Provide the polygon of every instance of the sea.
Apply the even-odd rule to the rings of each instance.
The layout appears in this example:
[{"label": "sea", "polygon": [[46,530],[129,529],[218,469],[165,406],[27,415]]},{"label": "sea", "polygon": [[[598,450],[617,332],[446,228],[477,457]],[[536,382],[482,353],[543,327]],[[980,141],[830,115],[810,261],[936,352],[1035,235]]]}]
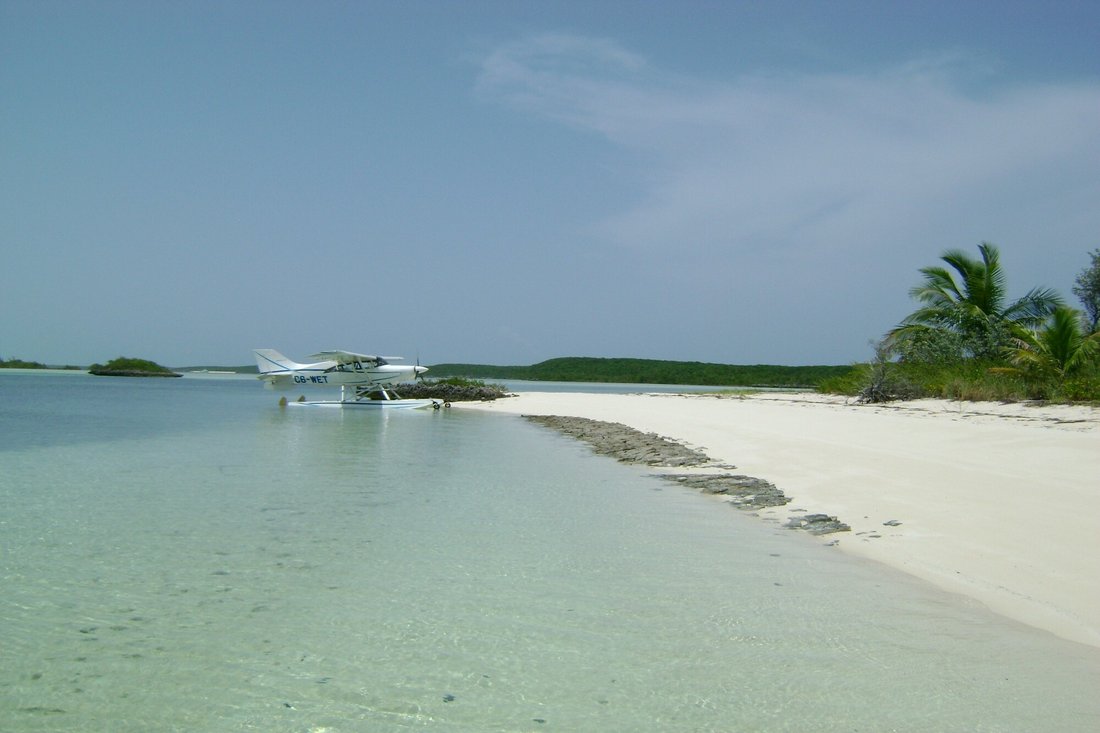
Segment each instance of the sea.
[{"label": "sea", "polygon": [[650,474],[591,453],[587,446],[516,417],[464,409],[392,411],[285,407],[253,378],[213,375],[166,379],[109,378],[69,372],[0,372],[0,731],[338,732],[365,731],[1100,731],[1100,651],[998,617],[983,607]]}]

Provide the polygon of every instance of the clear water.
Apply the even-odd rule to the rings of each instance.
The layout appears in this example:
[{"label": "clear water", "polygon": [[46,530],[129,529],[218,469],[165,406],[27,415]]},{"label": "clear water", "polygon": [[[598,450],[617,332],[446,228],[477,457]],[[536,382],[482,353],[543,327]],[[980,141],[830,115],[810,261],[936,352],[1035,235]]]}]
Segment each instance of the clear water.
[{"label": "clear water", "polygon": [[630,468],[590,454],[583,446],[517,418],[468,412],[279,409],[276,395],[248,379],[129,380],[70,375],[0,374],[0,731],[28,731],[953,731],[1100,731],[1100,653],[994,617],[983,609]]}]

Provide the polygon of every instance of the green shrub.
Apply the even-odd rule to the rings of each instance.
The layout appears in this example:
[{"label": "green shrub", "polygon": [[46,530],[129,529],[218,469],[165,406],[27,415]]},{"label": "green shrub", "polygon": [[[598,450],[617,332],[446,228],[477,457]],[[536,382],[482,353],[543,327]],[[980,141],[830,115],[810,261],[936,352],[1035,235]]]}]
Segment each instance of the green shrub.
[{"label": "green shrub", "polygon": [[164,374],[174,375],[175,373],[169,369],[149,360],[124,357],[120,357],[110,360],[106,365],[94,364],[89,367],[89,371],[93,374],[106,373],[131,373]]},{"label": "green shrub", "polygon": [[823,381],[819,391],[852,396],[859,395],[869,402],[923,397],[971,401],[1014,401],[1037,400],[1088,402],[1100,401],[1100,369],[1094,368],[1062,381],[1045,376],[1032,375],[997,361],[971,359],[952,364],[939,364],[892,362],[857,365],[851,374]]},{"label": "green shrub", "polygon": [[844,374],[828,377],[822,380],[816,390],[821,393],[854,396],[860,393],[864,386],[869,382],[871,366],[867,364],[857,364],[848,372]]}]

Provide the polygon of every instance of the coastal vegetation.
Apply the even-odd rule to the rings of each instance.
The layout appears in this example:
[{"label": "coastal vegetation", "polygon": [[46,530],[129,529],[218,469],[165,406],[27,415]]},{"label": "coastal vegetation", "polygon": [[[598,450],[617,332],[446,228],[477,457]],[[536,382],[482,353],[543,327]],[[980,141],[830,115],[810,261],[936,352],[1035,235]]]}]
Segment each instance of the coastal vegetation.
[{"label": "coastal vegetation", "polygon": [[126,357],[119,357],[110,361],[106,365],[98,364],[91,365],[88,370],[91,374],[101,376],[155,377],[180,377],[180,374],[149,360]]},{"label": "coastal vegetation", "polygon": [[458,377],[451,377],[443,379],[418,379],[414,382],[400,385],[397,390],[403,398],[418,399],[437,399],[445,402],[478,401],[489,401],[508,396],[508,391],[504,386],[497,384],[489,384],[481,380]]},{"label": "coastal vegetation", "polygon": [[1073,290],[1074,294],[1078,297],[1083,305],[1090,331],[1095,332],[1100,328],[1100,248],[1089,253],[1091,264],[1077,276]]},{"label": "coastal vegetation", "polygon": [[46,369],[51,368],[46,365],[38,362],[21,360],[22,359],[0,360],[0,368],[21,369]]},{"label": "coastal vegetation", "polygon": [[0,359],[0,369],[29,369],[42,370],[53,369],[83,371],[83,367],[73,365],[55,366],[48,365],[40,362],[14,358],[6,360]]},{"label": "coastal vegetation", "polygon": [[851,365],[822,366],[730,365],[725,364],[625,358],[562,357],[527,366],[498,366],[475,364],[438,364],[430,367],[433,374],[443,377],[456,376],[479,379],[644,384],[663,384],[747,387],[815,388],[826,380],[846,378],[855,369]]},{"label": "coastal vegetation", "polygon": [[[665,384],[745,388],[804,388],[855,396],[869,402],[925,397],[971,400],[1038,400],[1100,402],[1100,248],[1089,253],[1091,263],[1077,276],[1073,290],[1084,310],[1073,309],[1052,288],[1034,287],[1015,300],[1008,299],[1007,276],[996,245],[981,243],[977,258],[959,249],[943,252],[940,264],[919,269],[922,278],[909,292],[919,306],[876,344],[873,360],[863,364],[799,366],[725,364],[630,358],[562,357],[520,367],[445,362],[430,367],[435,378],[402,387],[403,391],[450,400],[494,399],[507,393],[505,387],[481,380],[514,380],[638,384]],[[97,375],[148,376],[182,376],[149,360],[120,357],[104,365],[94,364],[88,370]],[[19,359],[0,360],[0,368],[47,369],[48,365]],[[256,373],[255,366],[217,368],[242,373]]]},{"label": "coastal vegetation", "polygon": [[1100,250],[1092,254],[1092,265],[1079,276],[1074,291],[1085,304],[1087,315],[1068,306],[1056,291],[1035,287],[1016,300],[1007,300],[1007,278],[996,246],[983,242],[977,259],[959,250],[949,250],[940,257],[945,266],[922,267],[923,280],[911,289],[910,295],[922,305],[877,343],[874,360],[846,375],[824,381],[822,390],[855,395],[866,401],[929,397],[976,400],[1029,400],[1100,401],[1100,335],[1092,309],[1100,306]]}]

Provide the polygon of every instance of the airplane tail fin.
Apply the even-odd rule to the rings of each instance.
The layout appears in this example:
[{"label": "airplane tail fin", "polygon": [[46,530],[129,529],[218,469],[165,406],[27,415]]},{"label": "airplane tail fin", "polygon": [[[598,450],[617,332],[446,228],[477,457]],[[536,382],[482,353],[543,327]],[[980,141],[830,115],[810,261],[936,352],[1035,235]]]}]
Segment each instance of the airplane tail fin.
[{"label": "airplane tail fin", "polygon": [[253,351],[259,371],[261,375],[280,372],[284,372],[296,369],[300,365],[286,357],[277,351],[270,349],[255,349]]}]

